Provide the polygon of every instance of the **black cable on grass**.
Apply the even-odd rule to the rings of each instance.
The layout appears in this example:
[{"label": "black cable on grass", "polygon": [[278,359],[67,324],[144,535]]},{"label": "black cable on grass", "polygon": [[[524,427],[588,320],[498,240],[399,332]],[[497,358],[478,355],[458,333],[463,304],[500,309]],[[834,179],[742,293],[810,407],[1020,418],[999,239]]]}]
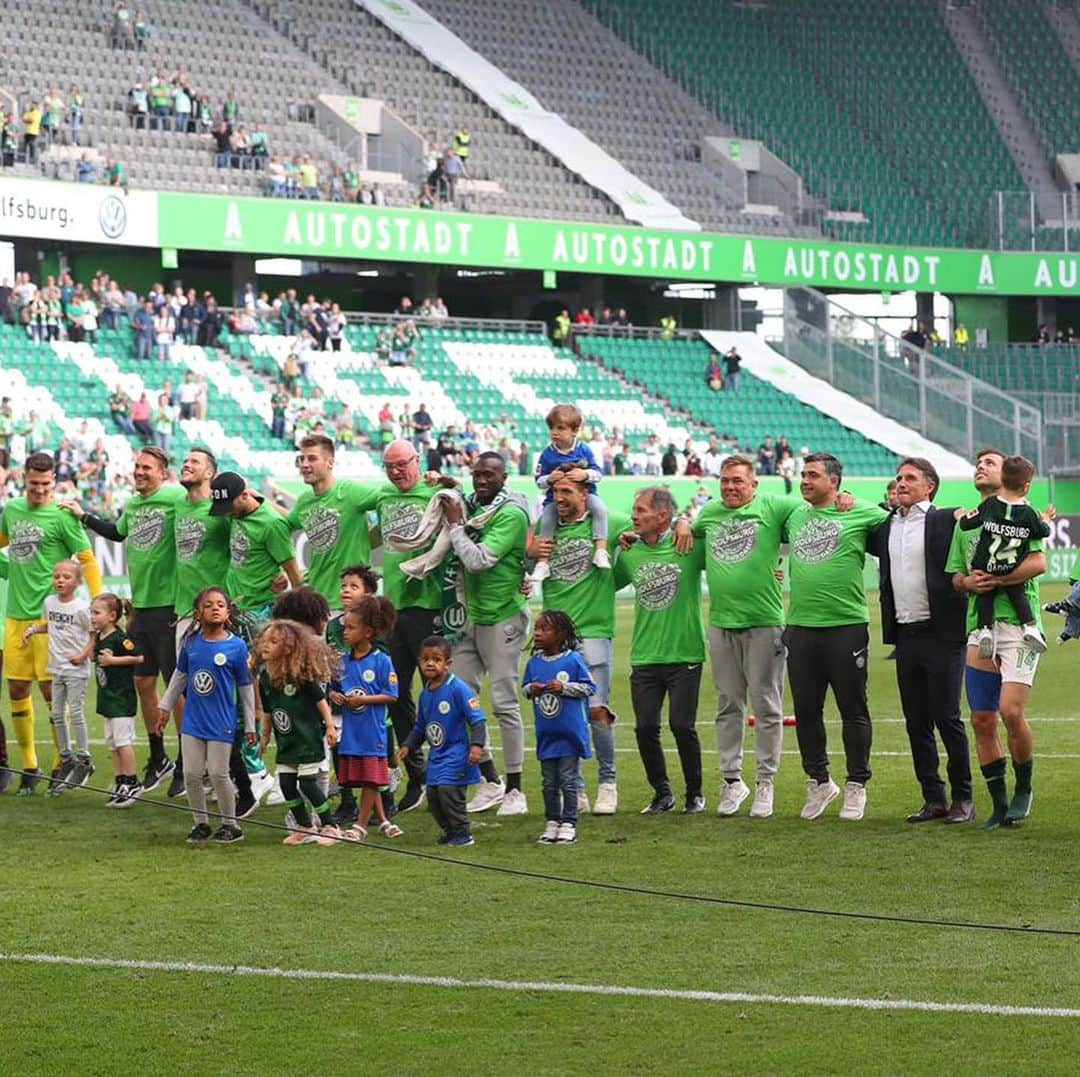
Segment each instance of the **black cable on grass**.
[{"label": "black cable on grass", "polygon": [[[836,910],[744,900],[656,889],[631,885],[577,878],[504,866],[451,858],[400,846],[360,843],[342,839],[339,844],[377,852],[399,855],[446,865],[534,880],[650,897],[755,910],[830,918],[937,928],[963,929],[1017,934],[1075,938],[1080,937],[1080,929],[1058,928],[925,918],[889,914]],[[128,799],[156,807],[187,813],[191,812],[191,806],[137,796]],[[242,821],[246,825],[289,834],[292,829],[283,824],[248,818]],[[83,785],[83,791],[109,796],[114,790]],[[24,771],[0,765],[0,770],[20,776]],[[222,820],[222,813],[207,809],[207,816]],[[44,777],[44,781],[51,784],[51,779]]]}]

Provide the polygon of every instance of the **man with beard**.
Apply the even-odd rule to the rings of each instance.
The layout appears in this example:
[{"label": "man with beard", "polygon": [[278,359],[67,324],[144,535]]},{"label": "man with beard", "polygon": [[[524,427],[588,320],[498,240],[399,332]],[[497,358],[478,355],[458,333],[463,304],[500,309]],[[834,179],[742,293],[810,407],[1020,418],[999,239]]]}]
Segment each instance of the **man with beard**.
[{"label": "man with beard", "polygon": [[456,564],[448,569],[462,571],[467,621],[453,648],[454,672],[478,694],[485,673],[490,679],[491,709],[500,726],[506,777],[505,784],[500,778],[488,749],[479,766],[484,780],[466,810],[478,813],[499,803],[498,816],[527,814],[527,801],[520,785],[524,759],[524,732],[519,700],[519,671],[521,652],[528,638],[529,618],[522,588],[526,543],[530,522],[526,497],[505,489],[507,479],[505,463],[497,452],[481,453],[472,469],[473,494],[465,499],[467,517],[457,502],[448,502],[444,511]]},{"label": "man with beard", "polygon": [[175,668],[174,606],[176,591],[176,556],[174,523],[177,506],[185,500],[183,488],[165,485],[170,457],[155,445],[141,448],[134,460],[133,482],[135,490],[115,523],[86,512],[77,500],[63,503],[89,529],[113,542],[124,542],[131,588],[133,616],[127,632],[143,660],[134,671],[143,720],[148,733],[150,752],[142,782],[144,793],[149,793],[174,771],[175,765],[166,755],[163,733],[157,732],[158,718],[157,676],[161,676],[167,685]]}]

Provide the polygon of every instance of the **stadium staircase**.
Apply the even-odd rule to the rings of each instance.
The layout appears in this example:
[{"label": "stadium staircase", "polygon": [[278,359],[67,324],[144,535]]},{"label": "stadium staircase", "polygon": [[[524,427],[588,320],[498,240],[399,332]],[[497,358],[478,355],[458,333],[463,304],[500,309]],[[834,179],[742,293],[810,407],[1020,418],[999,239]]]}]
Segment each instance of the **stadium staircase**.
[{"label": "stadium staircase", "polygon": [[[744,136],[759,138],[804,177],[811,191],[825,198],[831,208],[864,215],[866,220],[826,221],[827,232],[840,239],[945,246],[981,246],[987,242],[987,207],[994,191],[1023,189],[1023,181],[945,27],[939,0],[910,0],[902,4],[867,4],[862,0],[823,0],[810,6],[799,0],[771,0],[766,4],[717,4],[707,0],[674,0],[658,5],[646,0],[583,0],[583,5]],[[932,41],[932,77],[925,77],[918,59]]]}]

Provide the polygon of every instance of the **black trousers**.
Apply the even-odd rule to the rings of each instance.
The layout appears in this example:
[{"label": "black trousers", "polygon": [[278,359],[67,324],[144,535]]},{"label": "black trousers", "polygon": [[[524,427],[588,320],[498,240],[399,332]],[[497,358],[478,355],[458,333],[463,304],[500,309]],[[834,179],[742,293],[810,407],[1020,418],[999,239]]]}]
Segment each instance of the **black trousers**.
[{"label": "black trousers", "polygon": [[824,628],[789,626],[785,631],[788,677],[795,709],[797,738],[805,774],[820,783],[830,776],[823,708],[827,690],[831,687],[841,716],[847,771],[846,780],[865,784],[871,777],[869,758],[872,740],[872,732],[867,697],[868,625],[862,623]]},{"label": "black trousers", "polygon": [[947,755],[947,775],[953,800],[971,800],[972,784],[969,743],[960,708],[961,691],[966,655],[966,644],[946,644],[927,627],[898,625],[896,645],[896,675],[916,775],[925,801],[935,803],[946,802],[946,787],[939,774],[939,758],[935,730],[940,736]]},{"label": "black trousers", "polygon": [[445,833],[468,832],[470,828],[466,807],[466,786],[440,786],[428,787],[427,794],[430,813],[438,825]]},{"label": "black trousers", "polygon": [[[389,642],[389,654],[398,677],[399,698],[389,710],[396,740],[400,746],[411,731],[416,720],[416,705],[413,695],[413,682],[417,667],[421,644],[428,636],[441,633],[441,611],[412,607],[407,607],[398,611],[394,632]],[[424,782],[425,762],[422,748],[409,753],[404,762],[409,782]]]},{"label": "black trousers", "polygon": [[658,795],[672,792],[661,742],[661,728],[663,705],[666,696],[669,707],[668,722],[677,746],[688,799],[700,794],[702,786],[702,768],[700,744],[696,728],[696,718],[703,664],[670,663],[637,666],[632,668],[630,677],[631,699],[635,717],[635,730],[639,752],[646,772],[647,779]]},{"label": "black trousers", "polygon": [[1020,622],[1025,625],[1034,622],[1034,617],[1024,584],[1015,584],[1010,586],[977,595],[976,602],[979,624],[980,628],[988,627],[992,628],[995,620],[994,610],[996,597],[1002,590],[1007,595]]}]

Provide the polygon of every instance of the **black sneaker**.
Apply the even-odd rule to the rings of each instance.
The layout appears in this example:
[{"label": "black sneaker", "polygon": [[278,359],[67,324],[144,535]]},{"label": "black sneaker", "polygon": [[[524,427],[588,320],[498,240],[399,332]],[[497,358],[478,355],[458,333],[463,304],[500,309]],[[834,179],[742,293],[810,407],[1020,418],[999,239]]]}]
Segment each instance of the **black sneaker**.
[{"label": "black sneaker", "polygon": [[48,787],[45,794],[51,797],[55,797],[63,794],[66,788],[66,784],[60,779],[60,775],[63,763],[53,769],[50,773],[48,780]]},{"label": "black sneaker", "polygon": [[35,769],[23,771],[20,777],[20,783],[16,795],[22,797],[33,796],[38,782],[43,776],[39,769]]},{"label": "black sneaker", "polygon": [[687,798],[682,814],[700,814],[706,811],[706,800],[703,795],[699,794],[692,797]]},{"label": "black sneaker", "polygon": [[80,787],[85,786],[95,772],[95,768],[89,756],[80,756],[77,758],[75,768],[69,780],[69,784],[73,787]]},{"label": "black sneaker", "polygon": [[170,759],[166,758],[160,761],[149,760],[146,766],[141,786],[143,792],[150,792],[157,788],[165,778],[175,771],[175,765]]},{"label": "black sneaker", "polygon": [[407,813],[419,807],[423,802],[425,795],[425,785],[419,782],[414,782],[410,781],[407,785],[406,790],[404,795],[397,805],[397,810],[402,813]]},{"label": "black sneaker", "polygon": [[239,842],[244,840],[244,834],[241,828],[225,824],[221,826],[213,835],[212,839],[215,843],[222,844],[230,844]]},{"label": "black sneaker", "polygon": [[237,796],[235,809],[237,818],[246,818],[252,814],[258,807],[258,802],[250,788],[246,790],[239,792]]},{"label": "black sneaker", "polygon": [[8,768],[5,760],[0,771],[0,795],[9,789],[14,777],[13,772]]},{"label": "black sneaker", "polygon": [[121,783],[117,782],[114,782],[109,795],[105,803],[105,807],[110,808],[115,808],[117,805],[121,788]]},{"label": "black sneaker", "polygon": [[352,805],[340,806],[335,810],[331,816],[331,821],[334,825],[345,828],[350,826],[357,821],[358,815],[358,807],[355,802]]},{"label": "black sneaker", "polygon": [[144,788],[137,778],[135,781],[119,786],[116,795],[116,801],[113,806],[119,809],[134,807],[137,802],[136,798],[144,792]]},{"label": "black sneaker", "polygon": [[187,844],[202,844],[210,840],[212,832],[210,826],[205,823],[198,823],[192,827],[186,838]]},{"label": "black sneaker", "polygon": [[182,797],[186,797],[186,789],[184,775],[181,768],[174,765],[173,775],[167,792],[167,796],[174,799]]},{"label": "black sneaker", "polygon": [[655,795],[648,806],[640,810],[640,814],[659,814],[672,811],[675,807],[675,797],[669,792]]},{"label": "black sneaker", "polygon": [[398,812],[398,807],[395,802],[392,790],[387,789],[380,792],[385,816],[389,820],[393,818]]},{"label": "black sneaker", "polygon": [[61,785],[74,784],[71,780],[73,774],[77,766],[76,758],[72,755],[66,755],[61,758],[60,764],[53,773],[52,777],[52,781]]}]

